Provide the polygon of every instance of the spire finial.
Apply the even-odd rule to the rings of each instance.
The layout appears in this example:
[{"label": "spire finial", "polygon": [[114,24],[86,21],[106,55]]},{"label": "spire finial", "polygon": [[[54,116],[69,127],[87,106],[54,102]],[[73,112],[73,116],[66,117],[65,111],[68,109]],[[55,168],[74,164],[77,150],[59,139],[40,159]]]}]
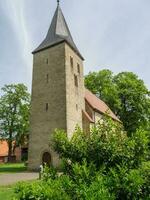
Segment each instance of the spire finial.
[{"label": "spire finial", "polygon": [[57,0],[57,5],[59,5],[60,1],[61,0]]}]

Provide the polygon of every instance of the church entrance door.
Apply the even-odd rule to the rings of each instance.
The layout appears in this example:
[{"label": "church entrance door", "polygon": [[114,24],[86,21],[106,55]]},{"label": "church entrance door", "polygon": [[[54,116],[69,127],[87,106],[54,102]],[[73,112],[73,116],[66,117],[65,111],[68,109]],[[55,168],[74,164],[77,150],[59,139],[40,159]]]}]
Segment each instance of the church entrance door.
[{"label": "church entrance door", "polygon": [[43,152],[42,160],[42,164],[48,164],[46,165],[50,167],[51,165],[51,156],[49,152],[45,152],[44,154]]}]

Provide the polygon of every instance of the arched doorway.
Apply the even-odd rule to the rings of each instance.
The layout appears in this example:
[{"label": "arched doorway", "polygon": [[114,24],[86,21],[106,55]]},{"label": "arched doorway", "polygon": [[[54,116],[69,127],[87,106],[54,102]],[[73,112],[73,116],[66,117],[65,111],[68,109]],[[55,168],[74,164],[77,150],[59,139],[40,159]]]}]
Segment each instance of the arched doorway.
[{"label": "arched doorway", "polygon": [[45,152],[44,154],[43,152],[42,161],[43,166],[46,162],[47,166],[49,166],[50,168],[51,164],[51,156],[49,152]]}]

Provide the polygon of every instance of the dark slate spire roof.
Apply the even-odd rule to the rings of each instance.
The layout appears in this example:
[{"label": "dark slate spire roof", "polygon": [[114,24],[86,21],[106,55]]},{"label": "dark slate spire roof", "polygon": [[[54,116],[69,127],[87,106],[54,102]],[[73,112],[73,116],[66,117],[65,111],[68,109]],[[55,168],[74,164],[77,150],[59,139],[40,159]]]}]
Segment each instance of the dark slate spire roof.
[{"label": "dark slate spire roof", "polygon": [[34,50],[33,53],[33,54],[40,51],[55,45],[65,41],[79,56],[83,59],[83,58],[75,44],[72,37],[65,19],[61,9],[59,5],[58,3],[58,5],[53,18],[49,29],[46,37],[43,42],[39,45],[39,47]]}]

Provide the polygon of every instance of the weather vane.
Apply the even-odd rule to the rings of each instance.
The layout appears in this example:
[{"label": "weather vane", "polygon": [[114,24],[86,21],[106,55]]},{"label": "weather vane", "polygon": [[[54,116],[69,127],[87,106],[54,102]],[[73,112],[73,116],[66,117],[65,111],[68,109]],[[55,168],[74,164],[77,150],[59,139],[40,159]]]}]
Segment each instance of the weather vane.
[{"label": "weather vane", "polygon": [[57,0],[57,4],[59,5],[60,1],[61,0]]}]

